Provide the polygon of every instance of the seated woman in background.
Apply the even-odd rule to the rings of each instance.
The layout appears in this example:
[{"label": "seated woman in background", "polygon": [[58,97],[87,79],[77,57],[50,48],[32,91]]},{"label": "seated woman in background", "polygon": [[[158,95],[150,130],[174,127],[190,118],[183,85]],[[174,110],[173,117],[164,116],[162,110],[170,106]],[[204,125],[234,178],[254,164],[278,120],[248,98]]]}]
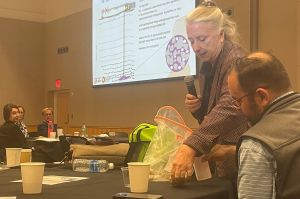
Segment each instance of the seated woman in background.
[{"label": "seated woman in background", "polygon": [[[48,136],[48,125],[49,121],[53,122],[53,115],[54,113],[53,108],[47,108],[49,107],[42,109],[42,113],[43,119],[42,123],[38,125],[37,129],[39,136],[49,137]],[[53,132],[57,132],[57,124],[53,124],[53,128],[52,130]]]},{"label": "seated woman in background", "polygon": [[3,116],[5,121],[3,125],[0,128],[0,147],[1,151],[0,155],[0,159],[4,160],[3,159],[5,151],[5,148],[25,148],[26,144],[26,140],[24,135],[17,124],[19,121],[19,111],[17,106],[13,104],[6,104],[3,109]]},{"label": "seated woman in background", "polygon": [[25,137],[25,138],[29,137],[27,128],[23,121],[24,120],[25,110],[23,106],[19,105],[18,107],[19,113],[19,121],[18,126],[19,124],[20,130],[21,130]]}]

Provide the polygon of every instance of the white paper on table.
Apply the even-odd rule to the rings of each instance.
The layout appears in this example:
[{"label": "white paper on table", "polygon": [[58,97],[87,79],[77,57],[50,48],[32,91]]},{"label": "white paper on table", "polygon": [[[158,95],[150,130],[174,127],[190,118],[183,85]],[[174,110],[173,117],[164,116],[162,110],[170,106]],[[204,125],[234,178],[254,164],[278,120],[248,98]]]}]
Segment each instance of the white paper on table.
[{"label": "white paper on table", "polygon": [[[62,176],[56,176],[48,175],[50,176],[45,176],[44,175],[42,184],[45,185],[54,185],[64,183],[70,182],[84,180],[89,178],[87,177],[78,177]],[[15,181],[11,181],[14,182],[22,182],[22,180],[17,180]]]},{"label": "white paper on table", "polygon": [[16,199],[16,196],[9,196],[7,197],[0,197],[0,199]]},{"label": "white paper on table", "polygon": [[35,139],[39,141],[52,142],[57,142],[60,140],[56,138],[54,138],[40,137],[39,138]]},{"label": "white paper on table", "polygon": [[212,177],[210,169],[208,162],[209,161],[202,162],[202,156],[198,157],[195,157],[194,161],[194,165],[193,165],[197,180],[199,181],[211,178]]}]

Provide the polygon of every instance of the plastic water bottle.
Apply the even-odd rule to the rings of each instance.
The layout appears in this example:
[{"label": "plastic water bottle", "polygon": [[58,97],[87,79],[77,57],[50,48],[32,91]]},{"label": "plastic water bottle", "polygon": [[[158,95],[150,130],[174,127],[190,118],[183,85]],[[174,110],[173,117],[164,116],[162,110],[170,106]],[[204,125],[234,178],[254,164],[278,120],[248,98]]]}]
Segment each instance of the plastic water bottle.
[{"label": "plastic water bottle", "polygon": [[86,172],[106,172],[110,169],[113,169],[113,163],[108,163],[107,160],[98,160],[80,159],[74,159],[73,162],[73,171]]},{"label": "plastic water bottle", "polygon": [[48,123],[48,137],[50,137],[50,132],[53,132],[53,128],[54,128],[52,120],[49,120]]},{"label": "plastic water bottle", "polygon": [[85,124],[83,124],[81,128],[81,136],[84,137],[88,137],[87,134],[87,129]]}]

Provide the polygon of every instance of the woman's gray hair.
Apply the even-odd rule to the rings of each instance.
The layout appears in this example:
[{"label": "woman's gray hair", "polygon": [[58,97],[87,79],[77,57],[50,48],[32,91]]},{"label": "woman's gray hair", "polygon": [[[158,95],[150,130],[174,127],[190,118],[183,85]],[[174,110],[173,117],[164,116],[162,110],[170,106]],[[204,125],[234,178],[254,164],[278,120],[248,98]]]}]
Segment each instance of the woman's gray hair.
[{"label": "woman's gray hair", "polygon": [[235,22],[226,14],[222,13],[221,9],[216,6],[214,6],[210,4],[206,5],[207,4],[201,4],[196,8],[191,11],[191,12],[187,14],[186,18],[186,22],[187,24],[191,23],[204,22],[209,22],[215,25],[216,29],[220,31],[224,31],[224,33],[225,39],[230,41],[234,43],[239,43],[239,34],[237,30],[237,26]]}]

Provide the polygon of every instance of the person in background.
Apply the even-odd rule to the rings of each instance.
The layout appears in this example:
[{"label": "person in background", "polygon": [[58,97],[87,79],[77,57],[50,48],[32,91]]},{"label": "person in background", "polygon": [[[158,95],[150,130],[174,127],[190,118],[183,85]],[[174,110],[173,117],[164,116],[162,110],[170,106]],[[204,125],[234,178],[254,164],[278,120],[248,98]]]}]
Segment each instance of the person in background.
[{"label": "person in background", "polygon": [[[175,185],[184,181],[186,177],[193,174],[193,165],[195,157],[208,153],[215,144],[236,144],[239,138],[248,128],[248,123],[246,118],[239,109],[232,104],[232,99],[228,90],[227,81],[227,77],[231,62],[236,59],[245,55],[244,51],[238,42],[238,34],[236,28],[236,24],[211,1],[204,1],[202,4],[190,12],[186,17],[186,24],[187,35],[193,49],[202,64],[199,75],[200,90],[203,91],[200,97],[187,94],[185,100],[186,107],[198,121],[200,125],[198,129],[193,132],[178,149],[173,162],[171,173],[171,180]],[[211,166],[216,175],[228,177],[235,182],[237,175],[237,169],[233,158],[224,158],[224,160],[216,162],[215,166]]]},{"label": "person in background", "polygon": [[19,113],[19,120],[18,124],[20,128],[20,129],[24,135],[26,139],[28,137],[29,137],[27,128],[23,121],[24,120],[25,110],[23,106],[19,105],[18,107]]},{"label": "person in background", "polygon": [[0,128],[0,152],[1,150],[0,158],[3,162],[3,160],[5,156],[5,148],[25,148],[26,146],[26,142],[24,134],[21,131],[18,125],[17,124],[19,121],[19,113],[18,106],[17,106],[13,104],[6,104],[3,109],[3,117],[5,121],[3,125]]},{"label": "person in background", "polygon": [[[48,124],[50,120],[53,123],[53,115],[54,113],[53,108],[49,107],[45,107],[47,108],[42,109],[42,112],[43,120],[41,124],[39,124],[37,128],[39,136],[49,137],[48,136]],[[53,129],[53,132],[57,132],[57,124],[53,124]]]}]

